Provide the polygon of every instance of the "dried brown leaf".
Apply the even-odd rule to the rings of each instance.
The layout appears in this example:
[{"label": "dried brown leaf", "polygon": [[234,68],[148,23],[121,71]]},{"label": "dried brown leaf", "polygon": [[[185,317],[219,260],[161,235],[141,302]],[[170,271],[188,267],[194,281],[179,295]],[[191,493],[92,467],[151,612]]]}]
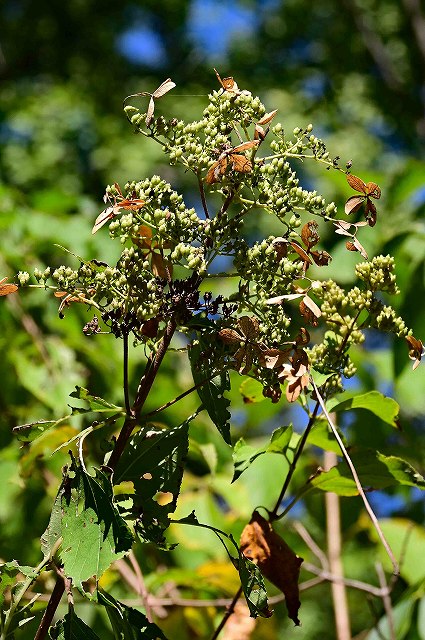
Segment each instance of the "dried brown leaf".
[{"label": "dried brown leaf", "polygon": [[230,328],[224,328],[219,331],[218,335],[222,341],[228,344],[235,344],[235,343],[239,344],[242,340],[242,336],[241,336],[234,330]]},{"label": "dried brown leaf", "polygon": [[318,231],[318,223],[313,220],[306,223],[302,228],[301,233],[301,237],[303,242],[305,246],[309,249],[319,242],[320,238]]},{"label": "dried brown leaf", "polygon": [[9,295],[17,291],[19,287],[15,284],[6,282],[7,278],[7,276],[0,281],[0,296],[4,296]]},{"label": "dried brown leaf", "polygon": [[285,601],[289,616],[297,626],[301,624],[298,618],[298,611],[300,606],[298,582],[300,569],[303,559],[296,555],[283,539],[273,529],[269,522],[254,510],[250,523],[246,525],[241,535],[240,546],[242,553],[259,567],[264,576],[284,593]]},{"label": "dried brown leaf", "polygon": [[302,258],[305,263],[312,264],[312,261],[309,256],[301,246],[297,243],[293,241],[290,241],[289,243],[297,254]]}]

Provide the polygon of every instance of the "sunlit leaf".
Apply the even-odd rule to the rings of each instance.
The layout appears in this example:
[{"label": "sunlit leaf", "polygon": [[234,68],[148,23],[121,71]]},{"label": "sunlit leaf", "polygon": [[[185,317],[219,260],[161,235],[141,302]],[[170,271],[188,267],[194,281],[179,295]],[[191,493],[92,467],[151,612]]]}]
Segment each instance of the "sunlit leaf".
[{"label": "sunlit leaf", "polygon": [[243,472],[261,455],[267,453],[275,453],[284,454],[290,444],[292,433],[292,425],[277,428],[273,433],[268,443],[262,447],[258,448],[246,444],[242,438],[236,442],[232,456],[234,464],[234,473],[232,482],[238,479]]},{"label": "sunlit leaf", "polygon": [[385,396],[381,393],[377,391],[372,391],[365,394],[357,395],[342,401],[332,407],[332,411],[338,412],[356,409],[364,409],[371,412],[385,422],[396,428],[399,428],[398,416],[400,408],[397,402],[393,399]]},{"label": "sunlit leaf", "polygon": [[110,481],[100,470],[96,470],[96,477],[91,476],[73,460],[70,470],[66,473],[60,489],[62,512],[62,540],[61,553],[65,574],[73,579],[74,584],[81,587],[81,583],[94,576],[99,577],[117,559],[123,556],[132,547],[133,537],[127,525],[120,515],[112,499],[112,487]]}]

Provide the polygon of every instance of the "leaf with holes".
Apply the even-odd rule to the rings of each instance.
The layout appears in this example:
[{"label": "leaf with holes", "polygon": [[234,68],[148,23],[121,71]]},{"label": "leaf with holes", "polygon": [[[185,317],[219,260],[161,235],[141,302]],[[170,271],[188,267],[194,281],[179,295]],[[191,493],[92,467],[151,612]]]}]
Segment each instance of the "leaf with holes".
[{"label": "leaf with holes", "polygon": [[81,588],[81,583],[94,576],[98,579],[109,566],[131,549],[133,537],[126,523],[119,513],[113,499],[111,481],[100,471],[96,469],[96,477],[91,476],[73,459],[70,469],[66,472],[61,488],[62,522],[61,527],[62,541],[61,554],[65,574],[72,579],[75,585]]},{"label": "leaf with holes", "polygon": [[145,615],[141,612],[120,602],[104,591],[100,589],[96,593],[98,603],[104,606],[106,610],[114,632],[114,637],[120,640],[167,640],[167,639],[157,625],[150,622]]},{"label": "leaf with holes", "polygon": [[133,502],[129,516],[137,517],[136,524],[136,531],[144,540],[153,542],[161,546],[165,546],[164,530],[169,526],[168,516],[175,510],[183,474],[184,463],[188,450],[188,431],[189,423],[198,414],[193,414],[180,426],[170,429],[164,429],[154,426],[140,430],[131,438],[121,457],[114,475],[116,485],[122,482],[132,482],[134,487],[134,493],[131,497]]},{"label": "leaf with holes", "polygon": [[100,640],[99,636],[78,617],[71,606],[65,617],[57,622],[54,627],[50,629],[50,637],[54,640]]}]

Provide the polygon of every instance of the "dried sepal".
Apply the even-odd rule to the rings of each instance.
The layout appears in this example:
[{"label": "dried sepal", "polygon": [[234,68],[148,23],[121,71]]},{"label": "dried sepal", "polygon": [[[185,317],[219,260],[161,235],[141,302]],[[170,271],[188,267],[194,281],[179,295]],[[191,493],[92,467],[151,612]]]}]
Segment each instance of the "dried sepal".
[{"label": "dried sepal", "polygon": [[213,164],[209,169],[205,178],[206,183],[210,185],[217,183],[225,173],[230,161],[233,170],[242,173],[248,173],[252,171],[252,163],[246,156],[241,154],[240,152],[251,149],[259,144],[259,140],[252,140],[240,144],[230,149],[226,149]]},{"label": "dried sepal", "polygon": [[346,214],[349,215],[359,210],[363,204],[364,202],[364,196],[352,196],[346,201],[344,210]]},{"label": "dried sepal", "polygon": [[356,176],[351,174],[347,174],[346,178],[348,183],[353,190],[366,194],[367,192],[367,185],[365,184],[363,180]]},{"label": "dried sepal", "polygon": [[282,258],[287,256],[288,250],[288,240],[282,237],[278,237],[273,240],[272,245],[273,249],[274,249],[277,255],[278,260],[279,262]]},{"label": "dried sepal", "polygon": [[137,198],[124,198],[124,197],[118,183],[114,182],[114,187],[117,194],[106,192],[103,198],[104,202],[109,202],[109,206],[104,209],[97,217],[92,230],[92,234],[94,234],[109,221],[112,219],[123,210],[128,210],[137,211],[145,205],[145,201]]},{"label": "dried sepal", "polygon": [[346,241],[346,246],[347,250],[354,252],[354,251],[358,251],[366,260],[368,259],[368,255],[363,246],[356,237],[352,237],[352,241]]},{"label": "dried sepal", "polygon": [[312,326],[316,327],[318,324],[318,319],[321,315],[321,311],[317,304],[308,296],[308,295],[304,296],[299,305],[300,312],[307,322],[309,322]]},{"label": "dried sepal", "polygon": [[221,77],[216,69],[214,68],[215,73],[218,80],[224,90],[230,93],[232,93],[237,95],[241,93],[236,82],[233,77],[227,77],[223,79]]},{"label": "dried sepal", "polygon": [[274,118],[278,111],[277,109],[265,114],[264,115],[257,123],[257,124],[261,126],[264,125],[269,124],[273,118]]},{"label": "dried sepal", "polygon": [[219,336],[221,340],[227,344],[233,344],[237,343],[238,344],[241,342],[242,338],[239,333],[238,333],[234,330],[230,328],[222,328],[218,333]]},{"label": "dried sepal", "polygon": [[176,85],[169,77],[150,95],[150,99],[147,112],[145,121],[147,126],[149,126],[152,120],[154,114],[155,104],[155,99],[160,98],[176,86]]},{"label": "dried sepal", "polygon": [[284,362],[288,360],[292,347],[285,350],[277,349],[266,349],[261,352],[259,356],[259,363],[264,367],[270,369],[275,369],[281,366]]},{"label": "dried sepal", "polygon": [[15,284],[11,283],[7,283],[7,277],[4,277],[0,282],[0,296],[4,296],[9,295],[16,292],[17,291],[19,287]]},{"label": "dried sepal", "polygon": [[412,369],[415,370],[419,365],[423,356],[425,355],[425,348],[421,340],[418,339],[413,336],[407,336],[406,338],[409,348],[409,358],[414,361]]},{"label": "dried sepal", "polygon": [[298,584],[300,569],[303,559],[296,555],[283,539],[273,529],[270,523],[255,510],[250,522],[243,530],[240,541],[241,552],[249,559],[257,565],[265,577],[284,593],[285,601],[289,616],[297,626],[301,624],[298,618],[298,612],[300,605]]},{"label": "dried sepal", "polygon": [[312,250],[311,249],[310,254],[313,259],[313,260],[317,266],[327,266],[332,261],[332,257],[329,253],[324,250]]}]

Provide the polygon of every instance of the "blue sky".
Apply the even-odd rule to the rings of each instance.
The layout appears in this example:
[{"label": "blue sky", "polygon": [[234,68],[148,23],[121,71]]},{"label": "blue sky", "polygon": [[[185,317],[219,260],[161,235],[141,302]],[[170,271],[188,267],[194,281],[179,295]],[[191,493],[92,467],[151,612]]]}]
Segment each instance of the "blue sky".
[{"label": "blue sky", "polygon": [[[223,58],[226,54],[232,38],[236,36],[242,36],[247,37],[253,33],[259,22],[259,11],[269,10],[280,2],[276,0],[259,0],[250,7],[235,0],[227,0],[220,2],[213,0],[192,0],[188,23],[188,33],[195,47],[214,62]],[[160,38],[149,24],[149,16],[144,17],[142,11],[134,25],[120,36],[117,45],[119,50],[130,60],[134,63],[146,64],[155,68],[162,66],[166,61]]]}]

